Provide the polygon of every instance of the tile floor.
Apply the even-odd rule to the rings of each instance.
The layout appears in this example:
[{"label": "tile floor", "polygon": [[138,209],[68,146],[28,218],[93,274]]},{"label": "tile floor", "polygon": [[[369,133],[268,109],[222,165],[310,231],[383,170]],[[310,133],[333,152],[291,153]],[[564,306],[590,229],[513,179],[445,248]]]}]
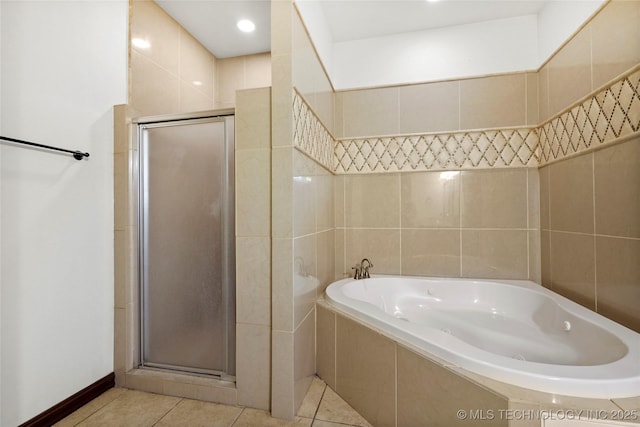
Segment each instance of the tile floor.
[{"label": "tile floor", "polygon": [[271,418],[268,412],[254,409],[224,405],[161,395],[120,388],[111,389],[56,424],[55,427],[84,426],[156,426],[160,427],[179,426],[251,427],[256,426],[275,427],[286,426],[341,427],[349,426],[370,427],[372,426],[321,380],[315,377],[294,421],[288,421]]}]

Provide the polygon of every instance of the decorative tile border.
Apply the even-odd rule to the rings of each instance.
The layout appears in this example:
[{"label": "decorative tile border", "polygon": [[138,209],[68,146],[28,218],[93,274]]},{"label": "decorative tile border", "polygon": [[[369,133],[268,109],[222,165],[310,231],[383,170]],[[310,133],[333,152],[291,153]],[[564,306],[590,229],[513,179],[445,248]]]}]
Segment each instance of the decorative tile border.
[{"label": "decorative tile border", "polygon": [[371,173],[435,170],[453,170],[483,168],[532,167],[539,166],[609,143],[617,139],[640,132],[640,70],[636,70],[616,81],[587,99],[553,118],[537,128],[529,128],[465,131],[437,134],[427,134],[362,138],[335,140],[298,93],[294,91],[293,113],[294,117],[294,145],[328,169],[338,174]]},{"label": "decorative tile border", "polygon": [[334,153],[334,139],[321,122],[298,93],[294,91],[293,110],[294,124],[293,134],[294,146],[295,146],[329,170],[334,171],[333,163]]},{"label": "decorative tile border", "polygon": [[547,122],[539,128],[541,154],[540,165],[566,157],[610,142],[616,139],[630,135],[640,131],[640,70],[624,77],[577,105]]},{"label": "decorative tile border", "polygon": [[457,132],[446,134],[433,134],[341,140],[336,141],[335,156],[335,173],[364,173],[433,170],[467,169],[497,167],[513,167],[534,166],[538,165],[538,138],[535,127],[518,129]]}]

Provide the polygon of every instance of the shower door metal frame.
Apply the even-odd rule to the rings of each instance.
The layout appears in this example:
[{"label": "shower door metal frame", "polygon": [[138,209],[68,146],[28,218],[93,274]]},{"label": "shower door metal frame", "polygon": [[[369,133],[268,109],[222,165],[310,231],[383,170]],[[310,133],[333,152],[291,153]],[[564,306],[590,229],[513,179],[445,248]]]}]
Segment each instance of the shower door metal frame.
[{"label": "shower door metal frame", "polygon": [[[137,213],[138,235],[137,243],[138,255],[138,332],[139,336],[138,357],[138,367],[154,368],[215,376],[226,381],[235,381],[235,228],[235,140],[234,136],[235,122],[235,109],[226,109],[189,114],[145,117],[136,119],[132,122],[137,125],[136,139],[137,157]],[[224,177],[224,206],[222,239],[225,248],[222,265],[223,286],[222,291],[225,327],[224,332],[224,341],[226,347],[224,369],[220,371],[151,363],[145,363],[145,318],[145,300],[144,295],[147,282],[147,256],[146,252],[148,231],[147,206],[148,195],[145,191],[145,184],[148,178],[148,166],[143,142],[145,129],[205,123],[211,122],[225,122],[224,149],[224,159],[228,170]]]}]

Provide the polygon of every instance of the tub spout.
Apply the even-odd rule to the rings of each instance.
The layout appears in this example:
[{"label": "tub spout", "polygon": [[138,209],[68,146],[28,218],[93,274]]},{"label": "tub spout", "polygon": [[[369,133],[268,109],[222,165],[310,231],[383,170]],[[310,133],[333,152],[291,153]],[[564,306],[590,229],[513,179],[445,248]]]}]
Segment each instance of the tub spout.
[{"label": "tub spout", "polygon": [[[360,270],[361,278],[370,278],[370,276],[369,269],[374,267],[372,263],[369,259],[365,258],[361,261],[360,266]],[[366,261],[366,266],[365,264]]]},{"label": "tub spout", "polygon": [[365,258],[359,263],[355,265],[351,270],[355,270],[354,276],[354,280],[357,280],[366,278],[370,278],[369,268],[373,268],[373,265],[369,259]]}]

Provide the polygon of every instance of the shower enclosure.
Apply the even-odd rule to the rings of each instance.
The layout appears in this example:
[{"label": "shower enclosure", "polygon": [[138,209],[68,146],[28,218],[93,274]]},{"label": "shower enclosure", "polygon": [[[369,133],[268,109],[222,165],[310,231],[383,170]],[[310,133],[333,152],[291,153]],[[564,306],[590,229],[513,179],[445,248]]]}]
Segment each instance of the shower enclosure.
[{"label": "shower enclosure", "polygon": [[138,119],[139,177],[139,202],[140,366],[214,375],[232,380],[235,373],[235,293],[234,194],[234,117],[229,115]]}]

